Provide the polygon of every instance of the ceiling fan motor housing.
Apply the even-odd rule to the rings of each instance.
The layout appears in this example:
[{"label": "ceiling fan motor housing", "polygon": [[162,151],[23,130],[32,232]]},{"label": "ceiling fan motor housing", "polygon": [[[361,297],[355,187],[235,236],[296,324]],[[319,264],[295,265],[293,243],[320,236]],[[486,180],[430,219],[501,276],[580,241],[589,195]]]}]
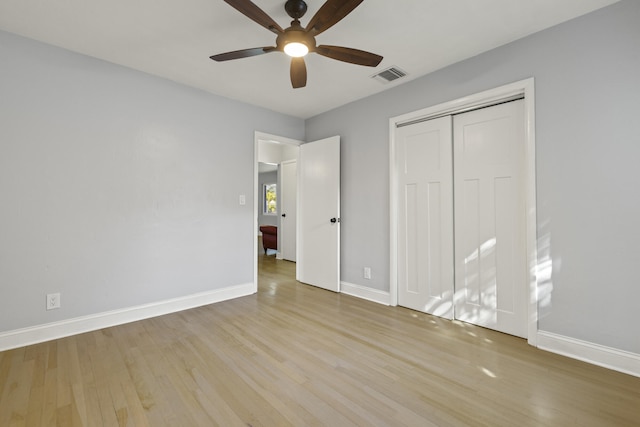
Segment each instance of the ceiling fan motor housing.
[{"label": "ceiling fan motor housing", "polygon": [[277,49],[282,50],[288,43],[300,43],[305,44],[311,53],[316,49],[316,40],[308,31],[307,33],[296,18],[291,24],[291,26],[285,29],[283,33],[279,34],[276,40]]},{"label": "ceiling fan motor housing", "polygon": [[307,5],[304,0],[288,0],[285,5],[285,9],[288,15],[295,20],[299,19],[304,16],[307,10]]}]

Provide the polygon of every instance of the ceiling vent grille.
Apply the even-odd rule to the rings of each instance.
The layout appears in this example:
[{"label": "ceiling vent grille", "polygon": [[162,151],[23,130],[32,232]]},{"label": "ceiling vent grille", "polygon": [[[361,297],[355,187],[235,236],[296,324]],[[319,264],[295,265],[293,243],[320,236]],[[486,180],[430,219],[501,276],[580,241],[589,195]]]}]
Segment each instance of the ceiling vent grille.
[{"label": "ceiling vent grille", "polygon": [[407,75],[407,73],[397,67],[393,66],[378,73],[372,76],[371,77],[385,84],[394,81],[403,77]]}]

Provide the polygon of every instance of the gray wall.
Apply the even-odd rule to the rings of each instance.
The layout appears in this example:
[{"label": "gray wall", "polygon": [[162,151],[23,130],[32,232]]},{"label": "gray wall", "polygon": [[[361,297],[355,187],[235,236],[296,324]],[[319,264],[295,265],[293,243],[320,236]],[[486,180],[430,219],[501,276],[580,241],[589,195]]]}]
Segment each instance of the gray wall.
[{"label": "gray wall", "polygon": [[[259,197],[258,218],[258,225],[270,225],[279,226],[279,215],[264,215],[262,207],[263,199],[263,188],[262,190],[264,184],[278,183],[278,171],[273,171],[271,172],[264,172],[259,174],[258,199]],[[279,192],[279,185],[277,190]],[[278,212],[280,207],[278,205]]]},{"label": "gray wall", "polygon": [[[553,263],[549,279],[541,278],[540,330],[546,331],[640,354],[640,336],[637,319],[640,297],[640,280],[635,268],[640,256],[640,166],[640,133],[637,126],[640,89],[640,1],[623,1],[614,5],[451,66],[411,82],[307,120],[306,135],[308,141],[339,134],[342,138],[342,281],[388,291],[389,263],[389,191],[388,120],[392,117],[530,77],[535,77],[536,99],[537,189],[539,264]],[[372,281],[362,279],[362,266],[373,267]]]},{"label": "gray wall", "polygon": [[[304,134],[304,121],[215,96],[142,73],[2,32],[0,32],[0,319],[0,332],[253,282],[253,179],[255,130],[302,140]],[[45,312],[45,293],[62,293],[62,308]],[[247,195],[247,205],[239,206],[238,195]]]}]

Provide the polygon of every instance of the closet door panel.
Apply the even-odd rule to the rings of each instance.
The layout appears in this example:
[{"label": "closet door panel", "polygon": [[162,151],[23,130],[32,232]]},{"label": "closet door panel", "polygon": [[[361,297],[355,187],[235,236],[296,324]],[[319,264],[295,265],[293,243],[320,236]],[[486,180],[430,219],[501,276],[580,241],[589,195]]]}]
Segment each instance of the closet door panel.
[{"label": "closet door panel", "polygon": [[398,202],[398,303],[402,306],[451,319],[453,315],[453,227],[452,137],[451,117],[448,116],[396,129],[396,169],[398,173],[397,187]]},{"label": "closet door panel", "polygon": [[458,115],[453,119],[454,186],[455,202],[455,317],[461,320],[526,338],[527,328],[525,221],[526,217],[524,181],[525,159],[525,140],[523,110],[523,101],[519,100]]}]

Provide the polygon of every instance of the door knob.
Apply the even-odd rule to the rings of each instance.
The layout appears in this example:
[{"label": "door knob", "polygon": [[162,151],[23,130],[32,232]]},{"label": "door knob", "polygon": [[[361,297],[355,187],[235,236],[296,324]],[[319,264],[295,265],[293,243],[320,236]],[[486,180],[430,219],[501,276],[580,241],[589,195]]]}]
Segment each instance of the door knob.
[{"label": "door knob", "polygon": [[338,219],[334,217],[335,218],[332,218],[331,217],[330,222],[333,223],[339,222],[339,219]]},{"label": "door knob", "polygon": [[286,214],[284,213],[280,216],[285,217],[286,217]]}]

